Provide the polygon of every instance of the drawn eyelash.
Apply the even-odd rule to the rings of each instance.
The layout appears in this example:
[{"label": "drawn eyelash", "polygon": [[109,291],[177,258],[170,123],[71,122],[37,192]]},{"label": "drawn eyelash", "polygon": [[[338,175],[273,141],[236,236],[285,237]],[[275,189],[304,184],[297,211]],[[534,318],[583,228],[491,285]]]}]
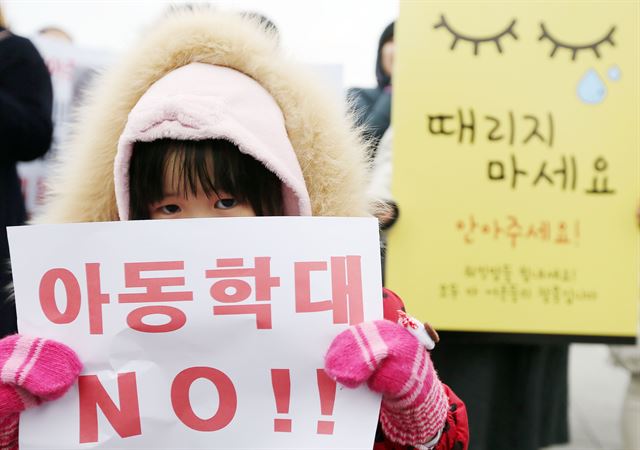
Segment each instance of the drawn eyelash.
[{"label": "drawn eyelash", "polygon": [[600,55],[598,48],[602,43],[608,42],[611,46],[615,46],[612,36],[616,28],[615,26],[612,26],[608,33],[601,39],[591,44],[585,45],[572,45],[564,43],[553,37],[547,30],[544,22],[540,22],[541,34],[538,40],[541,41],[545,39],[549,40],[554,46],[549,56],[553,58],[558,49],[563,48],[570,50],[572,53],[572,61],[575,61],[579,51],[591,49],[598,59]]},{"label": "drawn eyelash", "polygon": [[462,34],[454,30],[448,23],[444,15],[440,15],[440,21],[433,27],[435,29],[443,27],[453,35],[453,41],[450,48],[453,51],[458,41],[467,41],[472,43],[474,47],[474,55],[478,55],[478,51],[480,44],[487,42],[494,42],[499,52],[502,53],[502,49],[500,41],[505,35],[510,35],[517,41],[518,37],[513,30],[516,23],[516,19],[513,19],[511,23],[501,32],[491,37],[477,38]]}]

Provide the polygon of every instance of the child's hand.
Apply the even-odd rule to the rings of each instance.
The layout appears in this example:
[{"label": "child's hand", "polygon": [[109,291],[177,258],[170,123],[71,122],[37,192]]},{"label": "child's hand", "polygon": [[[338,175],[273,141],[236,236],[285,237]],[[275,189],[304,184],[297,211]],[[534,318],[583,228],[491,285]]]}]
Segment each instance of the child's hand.
[{"label": "child's hand", "polygon": [[325,370],[329,376],[347,387],[355,387],[366,382],[370,389],[383,394],[383,404],[381,414],[381,423],[388,438],[400,444],[419,445],[431,440],[442,430],[447,416],[448,403],[446,395],[433,367],[425,346],[410,332],[402,326],[386,320],[378,320],[351,327],[338,335],[333,341],[325,357]]},{"label": "child's hand", "polygon": [[0,340],[0,449],[18,449],[18,434],[19,412],[48,400],[56,399],[64,394],[76,380],[82,368],[81,364],[75,352],[65,345],[51,340],[23,336],[15,334],[4,338]]},{"label": "child's hand", "polygon": [[14,413],[0,418],[0,449],[5,450],[19,450],[18,441],[19,413]]},{"label": "child's hand", "polygon": [[60,397],[69,389],[76,380],[81,370],[82,366],[75,352],[65,345],[51,340],[24,336],[15,334],[4,338],[0,341],[0,448],[17,448],[19,412],[48,400],[52,400]]}]

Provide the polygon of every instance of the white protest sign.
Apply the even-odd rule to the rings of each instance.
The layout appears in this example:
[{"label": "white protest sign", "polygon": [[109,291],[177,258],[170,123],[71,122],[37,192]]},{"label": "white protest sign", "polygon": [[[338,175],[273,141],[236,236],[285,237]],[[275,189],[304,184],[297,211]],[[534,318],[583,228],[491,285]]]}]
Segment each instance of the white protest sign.
[{"label": "white protest sign", "polygon": [[78,383],[64,397],[21,414],[20,450],[61,448],[158,449],[180,448],[235,449],[372,448],[381,399],[365,387],[353,390],[337,386],[322,371],[324,355],[333,337],[351,324],[383,317],[377,221],[367,218],[260,217],[25,226],[8,228],[20,333],[56,339],[72,347],[85,365]]}]

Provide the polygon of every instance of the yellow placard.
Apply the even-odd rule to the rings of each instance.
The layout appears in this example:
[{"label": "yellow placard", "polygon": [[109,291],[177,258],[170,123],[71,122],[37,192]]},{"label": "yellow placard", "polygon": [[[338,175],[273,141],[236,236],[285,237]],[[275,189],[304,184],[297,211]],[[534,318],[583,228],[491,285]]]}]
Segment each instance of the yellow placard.
[{"label": "yellow placard", "polygon": [[396,33],[397,59],[393,82],[394,171],[393,192],[401,210],[400,220],[389,233],[387,285],[403,296],[411,313],[443,330],[482,331],[627,337],[636,335],[638,314],[639,230],[635,215],[640,201],[639,178],[639,55],[640,3],[636,1],[578,2],[459,2],[401,1]]}]

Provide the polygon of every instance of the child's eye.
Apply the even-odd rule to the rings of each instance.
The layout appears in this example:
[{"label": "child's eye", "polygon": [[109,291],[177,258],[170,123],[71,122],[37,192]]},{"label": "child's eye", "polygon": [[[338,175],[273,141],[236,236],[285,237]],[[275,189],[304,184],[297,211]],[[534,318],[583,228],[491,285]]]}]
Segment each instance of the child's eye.
[{"label": "child's eye", "polygon": [[220,209],[229,209],[235,207],[238,203],[236,199],[232,198],[223,198],[225,199],[220,199],[214,204],[215,208]]},{"label": "child's eye", "polygon": [[167,204],[169,205],[164,205],[159,209],[165,214],[170,215],[180,213],[181,209],[178,205],[174,204]]}]

